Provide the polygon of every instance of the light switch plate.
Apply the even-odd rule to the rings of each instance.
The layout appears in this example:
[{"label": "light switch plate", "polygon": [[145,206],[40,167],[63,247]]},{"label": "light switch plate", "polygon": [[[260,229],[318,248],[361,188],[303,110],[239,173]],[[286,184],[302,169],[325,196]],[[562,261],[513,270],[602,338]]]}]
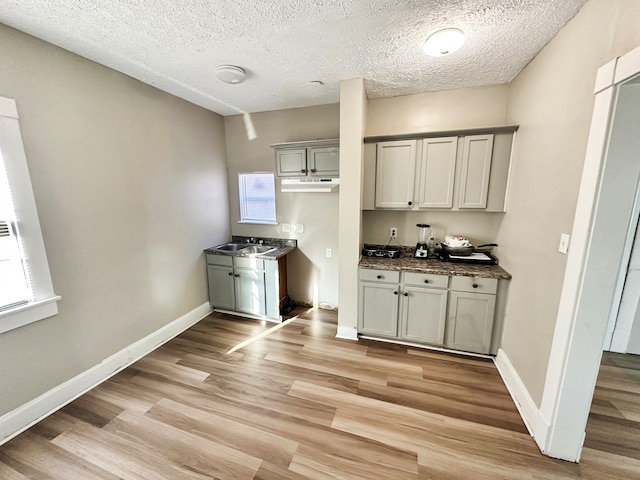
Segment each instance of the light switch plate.
[{"label": "light switch plate", "polygon": [[285,233],[290,233],[291,231],[291,225],[287,223],[283,223],[282,226],[282,232]]},{"label": "light switch plate", "polygon": [[294,232],[297,233],[303,233],[304,231],[304,224],[295,224],[294,227]]},{"label": "light switch plate", "polygon": [[559,252],[564,254],[566,255],[568,251],[571,236],[568,234],[561,234],[560,243],[558,249]]}]

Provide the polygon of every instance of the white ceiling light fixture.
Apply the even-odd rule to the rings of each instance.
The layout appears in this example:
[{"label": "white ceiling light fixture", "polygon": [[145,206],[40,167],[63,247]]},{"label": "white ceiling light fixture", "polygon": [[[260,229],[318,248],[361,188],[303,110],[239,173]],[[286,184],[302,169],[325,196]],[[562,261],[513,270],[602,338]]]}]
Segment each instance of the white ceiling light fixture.
[{"label": "white ceiling light fixture", "polygon": [[216,68],[216,77],[221,81],[225,83],[232,84],[238,84],[244,82],[246,78],[246,72],[241,67],[230,65],[221,65]]},{"label": "white ceiling light fixture", "polygon": [[428,37],[424,46],[425,53],[431,56],[444,56],[452,53],[456,51],[464,44],[465,38],[463,33],[460,29],[454,28],[446,28],[435,32]]}]

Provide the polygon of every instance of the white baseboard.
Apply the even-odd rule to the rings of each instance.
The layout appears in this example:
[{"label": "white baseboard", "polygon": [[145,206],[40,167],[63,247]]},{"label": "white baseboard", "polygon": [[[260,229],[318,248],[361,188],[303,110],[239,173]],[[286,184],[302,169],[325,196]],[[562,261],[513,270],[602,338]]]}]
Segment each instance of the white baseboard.
[{"label": "white baseboard", "polygon": [[540,410],[530,395],[524,384],[514,368],[504,350],[500,348],[494,362],[530,434],[534,439],[543,453],[547,444],[547,440],[550,430],[549,422],[544,419]]},{"label": "white baseboard", "polygon": [[357,330],[353,327],[338,326],[337,328],[337,332],[336,337],[338,338],[357,341],[358,339]]},{"label": "white baseboard", "polygon": [[181,333],[211,313],[211,308],[208,302],[197,307],[179,318],[105,359],[96,365],[32,400],[7,413],[0,417],[0,446],[37,423],[138,360]]}]

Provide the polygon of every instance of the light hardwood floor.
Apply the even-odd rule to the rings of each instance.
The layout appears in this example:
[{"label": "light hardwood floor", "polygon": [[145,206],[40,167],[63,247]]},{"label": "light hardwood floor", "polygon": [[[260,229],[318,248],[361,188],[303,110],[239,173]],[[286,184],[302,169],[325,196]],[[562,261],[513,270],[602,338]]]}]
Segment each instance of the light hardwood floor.
[{"label": "light hardwood floor", "polygon": [[335,338],[336,314],[310,310],[274,332],[228,354],[236,345],[274,326],[214,313],[181,335],[0,448],[0,479],[17,479],[320,479],[331,478],[354,479],[640,479],[639,449],[611,448],[621,425],[631,430],[640,416],[639,404],[625,397],[619,402],[614,375],[608,375],[593,416],[599,423],[590,427],[581,464],[577,465],[544,457],[528,434],[492,362],[371,341],[352,342]]}]

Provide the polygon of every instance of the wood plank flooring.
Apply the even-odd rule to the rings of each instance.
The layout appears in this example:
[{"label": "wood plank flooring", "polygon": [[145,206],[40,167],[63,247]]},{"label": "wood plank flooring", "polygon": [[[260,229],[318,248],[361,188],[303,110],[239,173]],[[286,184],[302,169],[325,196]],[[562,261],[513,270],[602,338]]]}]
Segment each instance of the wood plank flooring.
[{"label": "wood plank flooring", "polygon": [[[275,331],[228,354],[236,345],[274,326],[220,314],[214,314],[0,448],[0,479],[359,479],[623,479],[640,478],[640,458],[637,447],[624,447],[615,443],[621,428],[637,443],[637,423],[640,419],[640,403],[619,392],[620,374],[640,381],[639,371],[608,373],[598,391],[581,464],[573,464],[544,457],[528,434],[492,362],[371,341],[352,342],[335,338],[336,313],[301,309],[299,317]],[[628,395],[640,393],[637,381]]]}]

